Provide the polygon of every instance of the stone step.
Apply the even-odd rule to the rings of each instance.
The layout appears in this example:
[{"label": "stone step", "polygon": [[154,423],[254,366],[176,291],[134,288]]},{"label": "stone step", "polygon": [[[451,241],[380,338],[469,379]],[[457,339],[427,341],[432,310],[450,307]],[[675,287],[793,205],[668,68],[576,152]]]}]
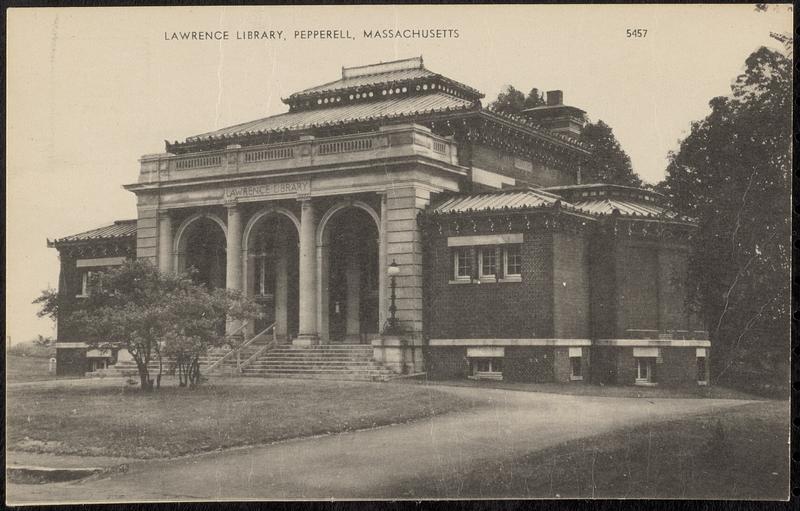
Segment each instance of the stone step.
[{"label": "stone step", "polygon": [[321,380],[344,381],[386,381],[391,378],[386,376],[362,375],[321,374],[307,374],[293,373],[281,374],[259,373],[244,373],[243,376],[248,377],[270,378],[291,379],[308,379]]},{"label": "stone step", "polygon": [[257,370],[249,368],[245,368],[244,373],[249,374],[257,373],[264,374],[338,374],[343,376],[354,375],[382,375],[387,374],[380,371],[367,369],[363,370],[355,370],[345,371],[330,369],[331,370],[321,369],[305,369],[301,370],[283,369]]}]

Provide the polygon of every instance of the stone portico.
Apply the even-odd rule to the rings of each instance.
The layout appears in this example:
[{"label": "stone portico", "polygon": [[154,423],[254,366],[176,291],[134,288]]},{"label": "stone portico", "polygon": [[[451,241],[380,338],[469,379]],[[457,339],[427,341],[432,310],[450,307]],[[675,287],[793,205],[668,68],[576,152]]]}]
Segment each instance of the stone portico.
[{"label": "stone portico", "polygon": [[[422,245],[415,218],[429,204],[432,194],[456,191],[469,170],[459,163],[454,140],[434,135],[429,128],[413,123],[380,127],[375,133],[317,138],[307,135],[297,142],[243,147],[236,145],[201,155],[156,154],[142,157],[139,181],[125,188],[137,194],[138,206],[136,256],[150,259],[163,271],[185,271],[192,247],[187,242],[194,228],[202,227],[208,240],[213,230],[225,244],[224,286],[253,296],[258,294],[256,236],[258,228],[268,224],[280,225],[273,278],[272,299],[277,334],[299,346],[337,342],[331,332],[338,315],[344,315],[346,341],[369,342],[381,332],[389,309],[386,269],[393,260],[401,267],[397,280],[397,318],[409,342],[422,345]],[[330,252],[343,228],[335,222],[341,215],[349,215],[347,225],[358,224],[355,233],[343,233],[359,244],[371,241],[357,238],[374,233],[374,261],[359,260],[363,253],[349,254],[344,258]],[[332,266],[345,267],[342,303],[331,304]],[[297,282],[290,282],[286,269],[290,242],[296,244]],[[361,271],[370,268],[374,274],[376,296],[361,292]],[[290,291],[297,293],[297,327],[293,333],[289,327]],[[375,325],[363,325],[357,312],[372,308]],[[364,300],[374,300],[372,307],[365,307]]]}]

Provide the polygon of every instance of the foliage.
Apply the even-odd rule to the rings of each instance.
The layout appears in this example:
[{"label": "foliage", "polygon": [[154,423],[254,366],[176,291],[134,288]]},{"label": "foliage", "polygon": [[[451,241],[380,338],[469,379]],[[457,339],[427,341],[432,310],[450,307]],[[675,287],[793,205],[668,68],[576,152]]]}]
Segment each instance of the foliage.
[{"label": "foliage", "polygon": [[540,106],[545,104],[543,97],[537,88],[532,88],[526,97],[522,92],[511,85],[507,85],[505,89],[499,93],[496,100],[489,104],[489,109],[491,110],[507,114],[520,114],[523,110]]},{"label": "foliage", "polygon": [[[595,123],[587,123],[581,134],[581,139],[590,144],[593,148],[592,156],[581,165],[582,183],[592,183],[596,182],[640,187],[644,184],[633,170],[630,158],[622,148],[609,125],[600,120]],[[527,97],[519,90],[510,85],[497,95],[497,99],[489,104],[489,109],[497,112],[520,115],[523,110],[534,107],[544,105],[545,101],[537,88],[532,88]]]},{"label": "foliage", "polygon": [[731,95],[710,100],[711,112],[705,119],[692,124],[691,132],[681,143],[678,151],[671,154],[665,181],[658,188],[668,196],[674,207],[697,219],[699,226],[690,263],[690,278],[693,283],[692,303],[702,308],[716,353],[712,360],[717,377],[730,377],[729,370],[743,378],[761,378],[778,375],[788,377],[790,254],[790,233],[792,62],[788,55],[763,47],[747,57],[744,72],[733,82]]},{"label": "foliage", "polygon": [[[255,304],[240,295],[222,290],[209,291],[203,286],[193,282],[190,275],[178,275],[159,272],[148,260],[134,260],[112,269],[92,275],[89,285],[89,296],[83,300],[80,307],[65,314],[62,306],[59,322],[78,332],[91,348],[107,349],[118,347],[128,350],[137,366],[142,390],[150,390],[159,386],[165,357],[168,352],[180,361],[188,360],[190,365],[197,362],[210,346],[219,345],[227,341],[221,333],[226,317],[246,319],[255,315]],[[34,302],[41,304],[40,315],[52,316],[60,301],[57,293],[47,290]],[[151,378],[149,365],[153,361],[159,362],[159,372],[155,379]],[[196,384],[199,380],[199,365],[193,369],[191,380],[180,380]]]},{"label": "foliage", "polygon": [[173,360],[177,368],[180,385],[194,387],[200,382],[200,358],[207,353],[210,348],[219,347],[225,344],[235,344],[235,340],[224,337],[219,333],[224,329],[226,319],[237,322],[249,320],[257,315],[257,306],[253,301],[245,299],[240,293],[229,290],[217,289],[210,292],[203,287],[193,284],[184,287],[172,297],[171,308],[175,311],[174,326],[166,338],[165,349],[166,356]]},{"label": "foliage", "polygon": [[622,148],[615,136],[611,127],[600,119],[595,123],[587,123],[581,133],[581,139],[593,147],[592,156],[581,165],[581,181],[585,183],[603,183],[623,185],[637,187],[641,187],[643,183],[632,167],[630,158]]}]

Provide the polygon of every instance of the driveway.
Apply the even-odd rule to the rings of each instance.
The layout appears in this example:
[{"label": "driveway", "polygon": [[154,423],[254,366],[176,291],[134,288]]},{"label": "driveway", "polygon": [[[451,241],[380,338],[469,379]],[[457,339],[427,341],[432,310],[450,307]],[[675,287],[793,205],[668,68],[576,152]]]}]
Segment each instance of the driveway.
[{"label": "driveway", "polygon": [[[720,411],[749,401],[712,399],[646,399],[573,396],[488,389],[437,386],[432,391],[439,390],[486,401],[484,406],[417,422],[351,433],[295,440],[261,447],[239,449],[177,459],[136,462],[126,471],[80,482],[39,485],[7,485],[8,503],[45,502],[75,503],[88,502],[189,500],[193,499],[234,500],[445,498],[459,496],[459,475],[483,461],[508,459],[577,438],[605,433],[614,429],[677,418],[686,415]],[[422,495],[415,493],[415,480],[437,481],[435,493]]]}]

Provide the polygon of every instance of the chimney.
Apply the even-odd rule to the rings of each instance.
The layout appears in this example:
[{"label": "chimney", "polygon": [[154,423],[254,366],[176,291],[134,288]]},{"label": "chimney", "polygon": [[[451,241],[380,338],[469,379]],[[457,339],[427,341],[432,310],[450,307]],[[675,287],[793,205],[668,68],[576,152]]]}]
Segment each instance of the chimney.
[{"label": "chimney", "polygon": [[551,91],[547,91],[546,96],[546,102],[547,106],[557,106],[563,104],[563,91],[559,90],[553,90]]},{"label": "chimney", "polygon": [[559,90],[552,90],[546,92],[546,105],[536,107],[524,110],[523,115],[530,119],[535,123],[544,128],[554,132],[563,134],[571,137],[578,138],[585,124],[585,112],[579,108],[563,104],[563,91]]}]

